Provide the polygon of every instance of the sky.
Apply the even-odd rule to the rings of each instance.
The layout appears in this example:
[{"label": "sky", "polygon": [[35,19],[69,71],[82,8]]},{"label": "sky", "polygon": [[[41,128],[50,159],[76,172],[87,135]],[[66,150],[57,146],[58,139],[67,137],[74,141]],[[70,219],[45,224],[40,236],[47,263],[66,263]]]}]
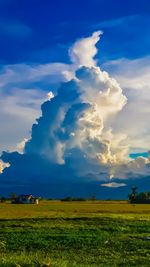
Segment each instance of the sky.
[{"label": "sky", "polygon": [[76,195],[88,197],[94,193],[100,198],[126,198],[132,185],[137,185],[140,190],[150,191],[150,162],[149,158],[150,130],[149,118],[150,114],[150,37],[150,5],[149,0],[132,0],[128,1],[110,0],[63,1],[37,0],[0,0],[0,151],[1,155],[0,166],[0,177],[1,181],[0,194],[7,195],[14,191],[18,193],[30,193],[52,197],[63,197],[67,195]]}]

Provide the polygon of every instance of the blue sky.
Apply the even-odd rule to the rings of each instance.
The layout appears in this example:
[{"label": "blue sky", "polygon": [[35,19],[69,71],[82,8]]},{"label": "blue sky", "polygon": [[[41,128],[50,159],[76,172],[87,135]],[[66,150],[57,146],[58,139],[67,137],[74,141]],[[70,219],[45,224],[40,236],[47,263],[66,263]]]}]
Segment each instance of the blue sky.
[{"label": "blue sky", "polygon": [[123,57],[134,58],[140,57],[149,54],[150,40],[149,41],[150,29],[148,26],[150,22],[149,14],[150,10],[150,4],[148,0],[133,0],[129,1],[109,0],[68,1],[32,0],[12,0],[6,1],[0,0],[0,64],[9,64],[21,62],[36,62],[63,61],[67,62],[69,59],[67,54],[68,48],[75,40],[81,36],[87,36],[99,28],[105,31],[105,36],[101,43],[100,53],[102,57],[101,61],[106,59]]},{"label": "blue sky", "polygon": [[[149,119],[150,115],[150,23],[150,0],[132,0],[128,1],[110,0],[63,1],[59,0],[0,0],[0,124],[2,125],[0,133],[0,150],[2,154],[0,162],[0,176],[2,183],[2,192],[8,193],[11,187],[19,193],[22,190],[32,190],[37,182],[35,193],[40,195],[40,188],[43,188],[42,194],[47,195],[47,185],[51,186],[58,197],[63,196],[71,192],[76,195],[74,188],[80,185],[79,195],[87,196],[97,191],[103,198],[116,197],[116,190],[119,196],[125,197],[132,183],[143,186],[144,190],[149,187],[150,163],[149,155],[150,133]],[[64,185],[64,195],[58,189],[58,184]],[[44,174],[43,184],[39,178]],[[72,180],[67,180],[70,175]]]}]

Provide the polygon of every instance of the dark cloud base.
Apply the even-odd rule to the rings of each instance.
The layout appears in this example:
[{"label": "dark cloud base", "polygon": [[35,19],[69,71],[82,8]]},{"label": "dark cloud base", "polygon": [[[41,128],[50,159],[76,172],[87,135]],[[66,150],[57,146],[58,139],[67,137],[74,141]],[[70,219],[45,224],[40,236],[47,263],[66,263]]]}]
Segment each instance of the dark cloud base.
[{"label": "dark cloud base", "polygon": [[69,196],[78,197],[91,198],[94,193],[97,199],[127,199],[127,198],[132,186],[136,185],[139,191],[148,191],[148,188],[150,188],[150,184],[149,177],[143,177],[139,179],[122,180],[120,179],[113,179],[113,182],[120,183],[126,183],[126,186],[118,188],[109,188],[100,186],[106,181],[93,181],[87,177],[78,177],[74,174],[74,170],[70,168],[66,168],[66,165],[49,164],[49,162],[36,155],[29,155],[31,156],[23,155],[16,152],[12,153],[3,152],[2,158],[4,161],[8,161],[12,164],[12,168],[6,168],[1,176],[0,196],[1,195],[9,196],[10,192],[15,192],[18,194],[31,193],[35,195],[49,198],[60,199]]}]

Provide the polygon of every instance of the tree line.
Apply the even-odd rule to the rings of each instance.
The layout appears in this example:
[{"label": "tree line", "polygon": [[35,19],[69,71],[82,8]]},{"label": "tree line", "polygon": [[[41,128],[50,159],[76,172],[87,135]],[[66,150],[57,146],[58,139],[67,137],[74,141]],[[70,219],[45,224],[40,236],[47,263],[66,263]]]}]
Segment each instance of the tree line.
[{"label": "tree line", "polygon": [[129,202],[132,203],[141,203],[150,204],[150,191],[144,192],[142,192],[138,193],[137,191],[137,187],[133,186],[131,190],[131,192],[128,196]]}]

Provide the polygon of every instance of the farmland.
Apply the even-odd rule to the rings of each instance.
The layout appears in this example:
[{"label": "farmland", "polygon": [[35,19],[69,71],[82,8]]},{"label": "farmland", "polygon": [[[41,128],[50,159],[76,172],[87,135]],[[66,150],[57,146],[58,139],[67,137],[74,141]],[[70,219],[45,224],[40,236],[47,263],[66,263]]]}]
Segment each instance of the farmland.
[{"label": "farmland", "polygon": [[118,266],[149,266],[150,258],[150,206],[141,204],[135,205],[131,205],[124,201],[120,202],[116,201],[72,202],[48,201],[43,201],[38,205],[31,204],[25,205],[15,205],[8,203],[0,203],[0,266],[6,267],[15,266],[27,267],[31,266],[72,267],[109,266],[113,267]]}]

